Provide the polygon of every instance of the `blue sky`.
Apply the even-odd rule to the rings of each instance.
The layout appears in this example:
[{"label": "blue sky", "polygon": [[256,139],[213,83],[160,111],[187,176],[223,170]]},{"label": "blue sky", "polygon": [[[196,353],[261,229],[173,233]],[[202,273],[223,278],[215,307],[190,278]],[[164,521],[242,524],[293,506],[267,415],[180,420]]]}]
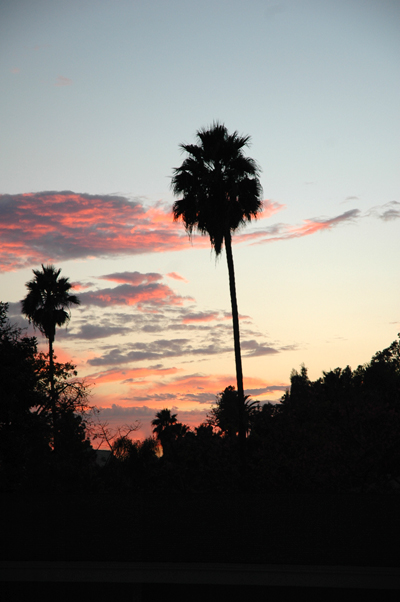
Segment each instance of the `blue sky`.
[{"label": "blue sky", "polygon": [[[358,366],[394,340],[399,329],[400,110],[400,2],[387,0],[207,1],[17,1],[0,3],[0,81],[2,100],[0,175],[1,300],[8,301],[15,317],[33,268],[52,261],[79,287],[87,302],[74,312],[68,330],[57,334],[58,357],[73,358],[81,375],[95,380],[92,401],[107,408],[110,420],[137,417],[145,426],[158,409],[175,406],[181,419],[193,423],[204,415],[213,396],[235,380],[227,269],[224,257],[216,261],[206,240],[195,238],[191,246],[182,229],[170,223],[172,169],[183,161],[178,144],[194,141],[196,130],[220,119],[229,129],[252,136],[248,152],[261,166],[267,216],[237,235],[234,250],[239,307],[242,318],[245,388],[262,400],[278,400],[293,369],[305,363],[312,379],[335,366]],[[98,302],[108,289],[108,306]]]}]

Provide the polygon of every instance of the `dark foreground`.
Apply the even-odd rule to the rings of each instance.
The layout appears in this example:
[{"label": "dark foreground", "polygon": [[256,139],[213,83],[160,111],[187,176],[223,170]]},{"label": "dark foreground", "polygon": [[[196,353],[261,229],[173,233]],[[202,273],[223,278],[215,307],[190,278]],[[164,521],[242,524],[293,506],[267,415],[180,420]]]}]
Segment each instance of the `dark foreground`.
[{"label": "dark foreground", "polygon": [[[257,576],[248,578],[251,564],[258,573],[263,565],[280,570],[290,567],[311,574],[313,570],[328,573],[361,570],[358,588],[368,587],[366,567],[373,567],[384,576],[376,587],[384,589],[390,585],[382,569],[393,569],[392,573],[397,575],[399,566],[398,544],[400,532],[400,497],[379,495],[275,495],[162,496],[64,495],[28,495],[2,494],[2,510],[0,515],[1,545],[0,559],[3,569],[12,561],[18,566],[54,566],[58,563],[89,563],[100,568],[108,563],[147,567],[160,567],[146,583],[123,583],[123,578],[110,578],[115,583],[62,583],[62,590],[67,597],[100,597],[108,591],[128,593],[131,600],[149,600],[169,593],[176,599],[219,599],[236,592],[251,600],[264,599],[266,592],[271,600],[283,589],[271,579],[269,587],[257,582]],[[299,587],[313,599],[336,599],[341,588],[345,591],[346,582],[339,579],[332,590],[332,580],[311,582],[291,581],[288,575],[285,591],[297,597]],[[30,583],[7,583],[11,596],[18,595],[18,589],[29,587],[29,592],[50,593],[54,584],[48,582],[35,583],[33,578]],[[183,567],[182,579],[168,584],[168,569],[164,580],[160,575],[169,563]],[[231,576],[220,582],[206,568],[206,564],[227,568]],[[204,569],[190,581],[188,567]],[[248,575],[240,583],[240,569]],[[386,597],[396,592],[385,590]]]},{"label": "dark foreground", "polygon": [[127,496],[102,494],[66,495],[31,495],[2,494],[0,498],[2,509],[0,516],[1,545],[0,560],[183,562],[347,565],[393,567],[399,566],[398,546],[400,531],[400,495],[278,495],[168,495],[155,497],[148,495]]}]

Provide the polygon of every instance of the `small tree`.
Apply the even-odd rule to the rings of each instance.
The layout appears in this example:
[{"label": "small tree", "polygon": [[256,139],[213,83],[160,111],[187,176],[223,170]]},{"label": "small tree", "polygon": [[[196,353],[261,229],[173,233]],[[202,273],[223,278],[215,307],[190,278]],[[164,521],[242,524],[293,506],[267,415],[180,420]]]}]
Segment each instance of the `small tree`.
[{"label": "small tree", "polygon": [[227,386],[225,390],[216,396],[216,403],[207,416],[207,424],[219,429],[226,435],[232,438],[236,437],[240,431],[241,425],[242,419],[246,436],[249,432],[253,418],[260,409],[259,401],[251,401],[249,396],[245,396],[244,401],[244,420],[241,415],[240,398],[234,386]]}]

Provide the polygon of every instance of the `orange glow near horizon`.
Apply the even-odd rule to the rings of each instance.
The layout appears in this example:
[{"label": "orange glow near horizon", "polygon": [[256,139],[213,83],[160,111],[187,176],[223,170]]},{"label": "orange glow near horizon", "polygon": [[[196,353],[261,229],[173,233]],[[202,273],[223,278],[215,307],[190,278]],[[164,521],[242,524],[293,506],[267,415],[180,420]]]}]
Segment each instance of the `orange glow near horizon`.
[{"label": "orange glow near horizon", "polygon": [[167,375],[176,374],[179,370],[176,368],[133,368],[123,369],[117,368],[119,369],[111,369],[90,374],[86,377],[88,381],[92,381],[94,383],[103,383],[119,381],[125,381],[129,379],[142,379],[142,378],[156,375],[161,377]]}]

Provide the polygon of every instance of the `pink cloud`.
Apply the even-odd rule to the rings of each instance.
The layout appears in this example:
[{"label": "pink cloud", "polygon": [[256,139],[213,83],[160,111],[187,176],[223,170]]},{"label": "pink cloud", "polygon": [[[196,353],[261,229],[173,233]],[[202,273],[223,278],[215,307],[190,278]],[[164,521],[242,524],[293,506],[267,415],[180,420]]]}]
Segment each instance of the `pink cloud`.
[{"label": "pink cloud", "polygon": [[92,383],[96,383],[98,384],[119,381],[127,382],[128,381],[139,381],[142,385],[145,378],[146,379],[156,376],[158,377],[175,374],[179,370],[176,368],[150,368],[118,369],[111,369],[97,372],[89,375],[85,378]]},{"label": "pink cloud", "polygon": [[173,279],[182,281],[186,283],[189,281],[185,279],[185,278],[174,272],[171,272],[167,274],[168,277]]},{"label": "pink cloud", "polygon": [[122,196],[81,194],[66,191],[19,194],[15,195],[0,195],[0,238],[2,242],[0,250],[0,270],[9,271],[44,262],[83,258],[104,257],[159,252],[182,249],[182,239],[187,237],[180,225],[172,221],[170,208],[159,206],[147,208],[137,200],[129,200]]},{"label": "pink cloud", "polygon": [[92,283],[84,284],[83,284],[79,282],[74,282],[70,284],[72,284],[72,288],[73,288],[75,292],[79,292],[85,290],[89,288],[94,285]]},{"label": "pink cloud", "polygon": [[[18,194],[14,195],[0,195],[0,270],[9,271],[36,264],[86,258],[120,256],[190,249],[183,225],[172,221],[171,208],[161,204],[147,208],[138,200],[130,200],[122,196],[81,194],[68,191]],[[341,223],[352,222],[360,215],[359,210],[354,209],[333,218],[325,219],[307,219],[300,225],[277,224],[250,232],[238,232],[233,239],[237,242],[264,243],[306,236],[322,230],[329,230]],[[262,219],[267,218],[283,208],[281,204],[265,200]],[[118,282],[135,282],[133,273],[113,273],[108,279]],[[195,236],[196,247],[210,247],[209,237]],[[178,280],[185,280],[174,271],[167,276]],[[148,282],[152,275],[147,275]]]},{"label": "pink cloud", "polygon": [[286,208],[286,204],[281,204],[277,202],[269,200],[264,200],[263,203],[263,208],[262,212],[258,215],[258,219],[262,219],[269,218],[273,215],[282,210]]},{"label": "pink cloud", "polygon": [[214,312],[210,311],[208,312],[202,312],[190,313],[186,314],[182,320],[183,324],[203,322],[208,322],[218,320],[230,320],[232,315],[221,315],[220,312]]},{"label": "pink cloud", "polygon": [[361,212],[357,209],[353,209],[332,218],[325,219],[321,218],[305,219],[301,225],[292,226],[287,224],[276,224],[264,229],[248,233],[242,233],[237,236],[238,242],[246,242],[253,241],[253,244],[259,244],[269,242],[292,239],[310,235],[320,231],[328,230],[332,229],[340,224],[349,223],[353,223],[360,216]]},{"label": "pink cloud", "polygon": [[122,284],[114,288],[108,288],[95,291],[88,291],[79,295],[82,305],[92,305],[102,307],[106,307],[116,305],[121,305],[136,306],[140,309],[147,305],[159,306],[166,305],[182,305],[185,299],[190,298],[184,298],[174,293],[172,289],[166,285],[157,283],[151,283],[135,286],[128,284]]}]

